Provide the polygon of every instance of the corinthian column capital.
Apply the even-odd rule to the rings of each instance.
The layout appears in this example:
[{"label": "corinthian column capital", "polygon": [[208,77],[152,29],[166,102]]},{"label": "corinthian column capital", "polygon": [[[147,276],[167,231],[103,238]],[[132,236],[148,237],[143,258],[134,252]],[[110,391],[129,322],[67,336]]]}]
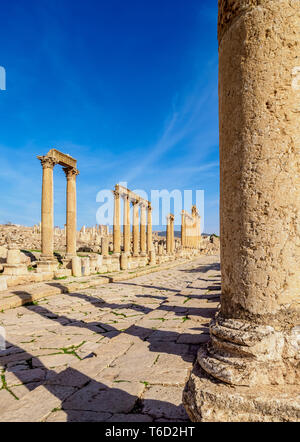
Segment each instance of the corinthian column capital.
[{"label": "corinthian column capital", "polygon": [[57,163],[54,159],[46,156],[37,156],[37,157],[41,162],[43,169],[49,168],[53,169],[54,167]]},{"label": "corinthian column capital", "polygon": [[79,175],[79,171],[77,169],[70,167],[66,167],[62,169],[64,170],[67,180],[71,179],[76,178],[77,175]]}]

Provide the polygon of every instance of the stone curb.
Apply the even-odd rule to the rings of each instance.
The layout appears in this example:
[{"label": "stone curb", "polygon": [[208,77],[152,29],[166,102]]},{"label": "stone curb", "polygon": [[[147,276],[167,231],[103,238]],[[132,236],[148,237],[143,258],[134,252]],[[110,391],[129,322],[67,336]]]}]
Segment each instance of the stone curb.
[{"label": "stone curb", "polygon": [[174,261],[166,265],[156,266],[142,270],[129,273],[120,273],[114,276],[110,275],[99,275],[83,278],[79,281],[68,281],[60,282],[59,280],[56,282],[52,280],[47,282],[18,286],[13,290],[8,290],[0,293],[0,312],[25,305],[46,297],[66,293],[71,293],[80,291],[83,289],[91,288],[102,285],[124,281],[149,274],[170,269],[198,259],[200,256],[194,258],[189,260],[182,260]]}]

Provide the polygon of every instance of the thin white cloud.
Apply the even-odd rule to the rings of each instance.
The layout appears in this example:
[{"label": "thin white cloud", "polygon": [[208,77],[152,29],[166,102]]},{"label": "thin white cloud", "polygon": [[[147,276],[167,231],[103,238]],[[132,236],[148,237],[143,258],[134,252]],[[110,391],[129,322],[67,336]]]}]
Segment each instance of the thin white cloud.
[{"label": "thin white cloud", "polygon": [[[181,108],[177,111],[173,100],[173,111],[163,132],[160,138],[157,142],[146,149],[149,152],[144,159],[140,161],[136,160],[135,162],[137,165],[130,170],[126,176],[126,181],[131,182],[143,174],[158,160],[167,152],[175,148],[180,143],[184,142],[189,137],[193,137],[198,138],[201,126],[207,117],[207,106],[212,99],[216,99],[216,88],[215,81],[207,81],[206,85],[202,83],[197,85],[193,92],[189,94]],[[217,64],[216,60],[210,70],[215,71]]]}]

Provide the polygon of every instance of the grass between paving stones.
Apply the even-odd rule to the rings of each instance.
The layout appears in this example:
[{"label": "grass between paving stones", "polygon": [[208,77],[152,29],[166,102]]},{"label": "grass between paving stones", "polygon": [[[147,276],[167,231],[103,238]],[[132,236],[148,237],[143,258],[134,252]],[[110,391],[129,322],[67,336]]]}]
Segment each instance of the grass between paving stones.
[{"label": "grass between paving stones", "polygon": [[115,380],[112,382],[117,383],[131,383],[131,381],[127,380]]},{"label": "grass between paving stones", "polygon": [[30,341],[22,341],[19,343],[24,344],[36,342],[36,339],[34,338]]},{"label": "grass between paving stones", "polygon": [[52,279],[57,280],[62,280],[67,279],[67,276],[63,276],[61,277],[55,277]]},{"label": "grass between paving stones", "polygon": [[184,304],[191,300],[192,298],[191,297],[187,297],[184,301],[183,304]]},{"label": "grass between paving stones", "polygon": [[20,400],[19,399],[15,394],[15,393],[11,391],[7,385],[5,377],[5,374],[3,370],[2,373],[0,376],[2,382],[2,386],[0,387],[0,391],[3,390],[7,390],[16,400]]},{"label": "grass between paving stones", "polygon": [[75,350],[78,350],[82,345],[86,343],[86,341],[82,341],[79,345],[75,346],[76,345],[73,345],[69,347],[63,347],[58,349],[61,350],[62,350],[64,354],[71,354],[76,357],[80,360],[82,360],[82,358],[77,354]]},{"label": "grass between paving stones", "polygon": [[31,301],[24,304],[24,305],[28,306],[32,306],[35,305],[33,306],[39,305],[39,302],[37,301]]},{"label": "grass between paving stones", "polygon": [[117,316],[124,316],[122,317],[127,318],[127,315],[123,313],[118,313],[113,311],[109,312]]},{"label": "grass between paving stones", "polygon": [[155,360],[153,364],[154,365],[158,362],[160,355],[158,355]]}]

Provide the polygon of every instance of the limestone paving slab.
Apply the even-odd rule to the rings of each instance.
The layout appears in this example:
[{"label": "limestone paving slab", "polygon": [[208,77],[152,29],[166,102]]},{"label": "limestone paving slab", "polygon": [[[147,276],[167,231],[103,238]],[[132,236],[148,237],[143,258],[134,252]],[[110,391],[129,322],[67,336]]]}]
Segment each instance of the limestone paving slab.
[{"label": "limestone paving slab", "polygon": [[208,286],[212,284],[212,278],[207,278],[208,273],[214,275],[214,286],[221,278],[215,269],[219,262],[219,256],[202,256],[193,261],[172,264],[172,268],[162,269],[153,273],[143,273],[129,279],[86,289],[82,283],[82,289],[71,293],[62,292],[47,298],[40,297],[36,305],[25,305],[0,313],[0,324],[6,328],[7,350],[0,352],[0,365],[6,383],[0,387],[0,406],[5,403],[5,409],[1,412],[0,421],[111,421],[144,422],[159,421],[184,421],[188,419],[182,405],[182,391],[191,371],[199,343],[206,342],[210,317],[218,302],[208,304],[207,300],[190,301],[199,294],[199,289],[192,287],[201,279],[201,292],[208,292]]}]

